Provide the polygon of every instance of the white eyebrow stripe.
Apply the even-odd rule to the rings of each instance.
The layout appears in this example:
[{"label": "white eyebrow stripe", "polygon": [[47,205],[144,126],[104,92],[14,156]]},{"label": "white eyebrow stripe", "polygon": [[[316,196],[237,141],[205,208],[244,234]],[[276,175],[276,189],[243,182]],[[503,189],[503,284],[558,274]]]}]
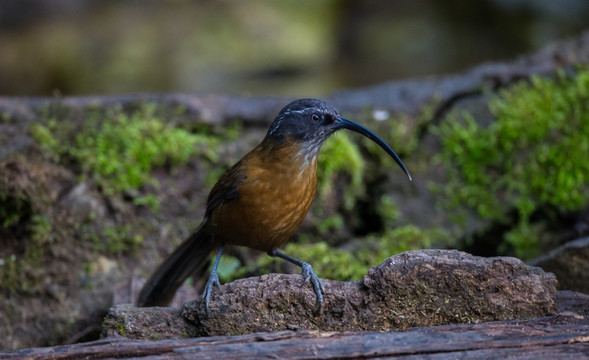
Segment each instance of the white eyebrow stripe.
[{"label": "white eyebrow stripe", "polygon": [[299,110],[289,110],[284,113],[285,115],[289,115],[291,113],[303,113],[307,111],[309,109],[307,108]]},{"label": "white eyebrow stripe", "polygon": [[282,121],[286,116],[290,116],[292,113],[301,114],[307,112],[308,108],[304,108],[306,109],[296,110],[288,110],[283,113],[277,120],[275,126],[270,129],[269,134],[270,135],[271,135],[279,128]]},{"label": "white eyebrow stripe", "polygon": [[277,120],[275,125],[270,129],[269,134],[270,135],[272,135],[278,128],[279,127],[282,120],[282,117]]}]

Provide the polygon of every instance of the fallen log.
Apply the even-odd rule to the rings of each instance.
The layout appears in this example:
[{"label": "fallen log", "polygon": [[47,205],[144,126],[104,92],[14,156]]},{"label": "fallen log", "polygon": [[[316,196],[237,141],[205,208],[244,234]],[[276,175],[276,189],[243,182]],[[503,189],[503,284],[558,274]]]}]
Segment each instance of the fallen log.
[{"label": "fallen log", "polygon": [[27,349],[0,353],[0,359],[50,359],[125,358],[141,357],[147,359],[222,358],[257,359],[265,358],[282,359],[345,359],[393,357],[403,359],[447,359],[466,358],[489,359],[503,358],[518,359],[584,359],[589,353],[589,319],[570,312],[554,316],[522,321],[513,321],[416,328],[403,332],[342,332],[286,331],[271,333],[257,333],[249,335],[151,341],[112,337],[87,343],[46,348]]}]

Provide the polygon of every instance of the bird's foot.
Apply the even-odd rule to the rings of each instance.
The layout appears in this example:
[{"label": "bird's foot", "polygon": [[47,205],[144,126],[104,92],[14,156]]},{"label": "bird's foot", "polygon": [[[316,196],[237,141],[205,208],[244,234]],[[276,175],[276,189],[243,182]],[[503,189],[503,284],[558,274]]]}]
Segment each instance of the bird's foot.
[{"label": "bird's foot", "polygon": [[201,296],[201,303],[204,302],[207,316],[209,315],[209,307],[210,297],[214,286],[216,286],[220,288],[220,284],[218,275],[216,271],[212,271],[209,276],[209,278],[204,288],[203,294]]},{"label": "bird's foot", "polygon": [[302,270],[302,274],[304,278],[305,283],[311,282],[312,285],[317,298],[316,299],[316,308],[317,312],[320,312],[322,307],[323,301],[323,294],[325,293],[325,289],[323,285],[318,277],[313,270],[311,264],[304,262],[301,264]]}]

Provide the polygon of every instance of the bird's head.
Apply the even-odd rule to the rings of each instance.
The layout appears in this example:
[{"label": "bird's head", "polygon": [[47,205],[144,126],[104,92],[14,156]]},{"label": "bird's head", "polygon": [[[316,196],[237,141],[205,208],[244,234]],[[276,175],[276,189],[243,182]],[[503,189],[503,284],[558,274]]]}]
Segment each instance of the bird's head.
[{"label": "bird's head", "polygon": [[329,136],[338,130],[343,129],[347,129],[361,134],[367,137],[376,143],[388,153],[397,163],[403,170],[411,181],[411,176],[399,157],[383,140],[371,131],[361,125],[340,116],[338,110],[333,106],[325,101],[314,99],[300,99],[290,103],[283,108],[272,123],[269,129],[266,137],[278,142],[293,141],[300,145],[307,154],[315,157],[319,151],[322,144]]}]

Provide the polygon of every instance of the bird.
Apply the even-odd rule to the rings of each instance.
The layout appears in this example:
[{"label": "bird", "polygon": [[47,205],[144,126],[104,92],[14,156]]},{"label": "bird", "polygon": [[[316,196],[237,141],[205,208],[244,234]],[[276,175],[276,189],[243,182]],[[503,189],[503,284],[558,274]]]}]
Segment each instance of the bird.
[{"label": "bird", "polygon": [[342,117],[337,109],[326,101],[315,99],[299,99],[286,105],[274,119],[261,143],[243,157],[220,177],[210,192],[203,219],[199,227],[164,260],[142,287],[136,304],[140,307],[167,306],[177,290],[191,274],[206,275],[210,255],[216,251],[216,257],[200,298],[208,315],[211,295],[214,287],[221,287],[217,271],[223,249],[227,246],[241,246],[265,252],[271,256],[281,258],[300,267],[305,284],[310,283],[316,296],[316,310],[321,311],[325,288],[309,263],[289,256],[279,250],[294,234],[305,217],[315,197],[317,186],[317,160],[320,149],[325,140],[338,130],[345,129],[362,134],[376,143],[394,159],[411,181],[411,175],[395,151],[378,136],[360,124]]}]

